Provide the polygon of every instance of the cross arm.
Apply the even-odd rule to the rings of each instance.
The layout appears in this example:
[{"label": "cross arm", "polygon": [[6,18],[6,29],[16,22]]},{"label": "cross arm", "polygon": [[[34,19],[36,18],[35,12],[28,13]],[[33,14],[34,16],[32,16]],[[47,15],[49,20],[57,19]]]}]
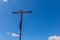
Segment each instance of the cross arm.
[{"label": "cross arm", "polygon": [[25,11],[21,11],[19,12],[11,12],[14,14],[26,13],[32,13],[32,11],[27,11],[23,12]]},{"label": "cross arm", "polygon": [[14,14],[20,13],[18,12],[11,12]]},{"label": "cross arm", "polygon": [[32,11],[25,11],[27,12],[23,12],[26,13],[32,13]]}]

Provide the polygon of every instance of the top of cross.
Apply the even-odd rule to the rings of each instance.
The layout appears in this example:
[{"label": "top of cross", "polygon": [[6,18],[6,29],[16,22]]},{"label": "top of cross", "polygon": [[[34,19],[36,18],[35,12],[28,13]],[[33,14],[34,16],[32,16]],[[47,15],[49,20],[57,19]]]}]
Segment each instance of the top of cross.
[{"label": "top of cross", "polygon": [[11,12],[14,14],[19,14],[28,13],[32,13],[32,11],[25,11],[21,10],[18,12]]}]

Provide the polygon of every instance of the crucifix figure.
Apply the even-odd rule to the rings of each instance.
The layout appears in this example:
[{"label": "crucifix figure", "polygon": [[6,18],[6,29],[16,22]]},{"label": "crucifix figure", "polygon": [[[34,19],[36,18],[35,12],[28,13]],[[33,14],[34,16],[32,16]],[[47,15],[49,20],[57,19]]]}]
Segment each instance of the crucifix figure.
[{"label": "crucifix figure", "polygon": [[32,11],[25,11],[21,10],[18,12],[11,12],[14,14],[21,14],[20,20],[19,29],[20,29],[19,40],[22,40],[22,17],[24,13],[32,13]]}]

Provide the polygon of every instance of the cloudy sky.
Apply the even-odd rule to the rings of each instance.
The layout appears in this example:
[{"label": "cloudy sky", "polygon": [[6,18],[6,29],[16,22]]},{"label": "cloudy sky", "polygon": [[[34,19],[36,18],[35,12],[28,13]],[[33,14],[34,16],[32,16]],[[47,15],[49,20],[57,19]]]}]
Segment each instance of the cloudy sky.
[{"label": "cloudy sky", "polygon": [[56,40],[56,39],[60,40],[60,0],[0,0],[0,40],[18,40],[19,38],[19,27],[20,15],[16,14],[12,14],[13,11],[18,11],[22,9],[24,9],[24,11],[31,10],[34,12],[30,14],[24,14],[23,17],[23,31],[22,40],[51,40],[55,39]]},{"label": "cloudy sky", "polygon": [[60,40],[60,36],[50,36],[49,35],[48,40]]}]

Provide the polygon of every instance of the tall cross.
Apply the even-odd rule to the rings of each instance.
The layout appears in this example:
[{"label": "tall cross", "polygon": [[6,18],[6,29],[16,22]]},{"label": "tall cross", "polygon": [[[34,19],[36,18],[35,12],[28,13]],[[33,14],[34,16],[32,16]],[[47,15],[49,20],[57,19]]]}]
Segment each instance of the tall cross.
[{"label": "tall cross", "polygon": [[20,29],[19,40],[22,40],[22,17],[24,13],[32,13],[32,11],[25,11],[21,10],[18,12],[11,12],[14,14],[21,14],[20,22],[19,27]]}]

